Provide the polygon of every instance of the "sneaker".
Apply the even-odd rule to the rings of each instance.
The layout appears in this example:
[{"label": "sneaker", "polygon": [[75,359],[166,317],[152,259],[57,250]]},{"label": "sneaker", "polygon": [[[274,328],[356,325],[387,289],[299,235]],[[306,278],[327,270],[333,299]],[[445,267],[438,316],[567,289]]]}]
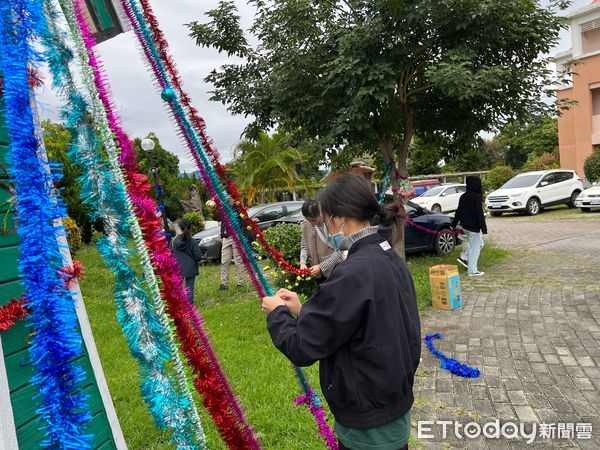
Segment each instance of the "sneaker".
[{"label": "sneaker", "polygon": [[459,257],[458,259],[457,257],[457,262],[463,266],[464,267],[468,269],[468,261],[465,260]]},{"label": "sneaker", "polygon": [[228,289],[229,288],[225,285],[221,284],[219,288],[219,290],[224,291]]},{"label": "sneaker", "polygon": [[474,273],[469,273],[468,276],[471,277],[483,276],[484,274],[484,272],[476,272]]},{"label": "sneaker", "polygon": [[239,289],[241,289],[245,286],[242,284],[238,284],[235,286]]}]

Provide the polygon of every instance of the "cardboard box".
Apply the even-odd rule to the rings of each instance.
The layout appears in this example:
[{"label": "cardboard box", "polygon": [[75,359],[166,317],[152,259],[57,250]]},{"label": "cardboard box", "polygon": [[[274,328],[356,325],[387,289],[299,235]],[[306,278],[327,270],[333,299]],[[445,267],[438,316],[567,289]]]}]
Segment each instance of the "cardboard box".
[{"label": "cardboard box", "polygon": [[452,310],[462,307],[462,292],[458,267],[453,265],[438,265],[429,268],[431,292],[432,290],[432,303],[434,308],[444,310]]}]

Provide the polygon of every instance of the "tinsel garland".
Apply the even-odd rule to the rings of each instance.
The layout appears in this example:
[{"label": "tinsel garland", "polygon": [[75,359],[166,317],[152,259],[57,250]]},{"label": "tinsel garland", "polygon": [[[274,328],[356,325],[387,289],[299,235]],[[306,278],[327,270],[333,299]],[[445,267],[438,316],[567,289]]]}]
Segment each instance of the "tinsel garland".
[{"label": "tinsel garland", "polygon": [[[165,70],[165,61],[171,61],[169,55],[165,54],[166,42],[163,37],[163,53],[159,51],[143,17],[135,1],[120,0],[124,8],[158,84],[162,89],[161,96],[169,107],[192,156],[210,193],[214,197],[226,227],[234,239],[246,268],[251,276],[255,273],[261,285],[254,282],[257,291],[261,297],[266,293],[270,296],[274,293],[257,262],[252,248],[238,224],[236,209],[231,207],[220,177],[215,171],[203,147],[196,134],[191,122],[186,116],[185,112],[170,82]],[[334,441],[334,433],[324,420],[324,411],[317,395],[310,388],[303,372],[299,367],[295,368],[301,386],[306,396],[311,399],[312,412],[322,436],[327,443]],[[150,11],[155,30],[160,31],[155,18]],[[149,4],[145,1],[146,17],[148,17]],[[237,192],[233,183],[227,186]],[[241,214],[242,219],[248,219],[247,215]],[[204,141],[211,143],[204,135]],[[218,154],[216,162],[218,168]],[[203,125],[200,131],[204,132]],[[252,223],[254,229],[257,225]]]},{"label": "tinsel garland", "polygon": [[89,449],[91,436],[85,433],[85,427],[91,418],[84,389],[86,376],[77,359],[82,353],[82,344],[73,297],[57,273],[63,264],[57,237],[58,233],[64,233],[64,228],[57,225],[59,219],[67,214],[52,186],[52,178],[38,152],[39,143],[37,139],[29,80],[28,67],[32,67],[41,60],[33,45],[33,41],[45,28],[41,3],[35,0],[3,0],[0,4],[0,65],[4,86],[5,116],[10,138],[10,174],[15,184],[15,195],[19,217],[17,229],[19,236],[19,268],[30,311],[28,322],[31,328],[30,359],[35,370],[31,381],[38,391],[39,406],[36,411],[45,437],[41,443],[43,447],[62,449]]},{"label": "tinsel garland", "polygon": [[443,335],[440,333],[434,333],[432,334],[427,334],[424,338],[427,347],[431,352],[435,356],[441,360],[440,367],[451,372],[452,373],[463,377],[472,378],[478,378],[480,375],[480,370],[475,367],[471,367],[467,365],[463,364],[456,360],[448,357],[434,347],[433,340],[437,339],[441,339]]},{"label": "tinsel garland", "polygon": [[23,319],[28,314],[28,310],[25,307],[23,303],[24,301],[24,297],[19,300],[15,298],[10,301],[6,305],[0,306],[0,331],[5,331],[13,326],[17,320]]},{"label": "tinsel garland", "polygon": [[[157,67],[162,64],[163,68],[156,74],[159,85],[168,92],[172,90],[177,94],[191,124],[197,133],[215,171],[224,187],[234,201],[237,212],[244,221],[247,229],[251,230],[260,244],[275,262],[288,272],[301,276],[311,275],[309,269],[302,270],[287,262],[280,251],[269,244],[264,235],[262,230],[255,221],[250,218],[246,209],[243,204],[238,188],[229,178],[226,167],[221,163],[219,153],[212,140],[207,134],[205,121],[191,103],[191,99],[183,88],[183,84],[176,65],[169,51],[168,43],[161,30],[157,19],[148,0],[140,0],[143,10],[145,20],[151,33],[152,40],[155,44],[155,51],[160,57],[161,61],[152,62],[153,55],[149,48],[144,48],[150,63]],[[141,17],[135,10],[135,2],[131,2],[131,8],[137,17],[129,17],[132,22],[138,22],[141,27],[146,25],[140,21]],[[139,26],[137,32],[142,48],[151,45],[139,31]],[[123,7],[128,8],[128,0],[121,0]],[[167,87],[166,78],[160,79],[169,76],[170,87]]]},{"label": "tinsel garland", "polygon": [[91,209],[91,220],[102,220],[105,233],[97,245],[106,265],[115,275],[115,300],[117,308],[117,318],[122,328],[132,355],[139,361],[141,378],[141,392],[158,427],[171,429],[173,440],[179,448],[206,448],[204,435],[196,410],[186,383],[181,382],[177,393],[177,383],[170,377],[167,365],[176,358],[176,351],[168,337],[171,333],[168,322],[161,308],[153,308],[142,285],[130,262],[131,253],[128,247],[127,238],[131,233],[130,223],[137,220],[128,207],[124,185],[118,183],[100,156],[99,147],[89,120],[90,113],[88,103],[75,86],[69,65],[73,58],[63,32],[57,24],[58,16],[52,2],[45,0],[45,12],[50,26],[42,41],[46,49],[49,68],[53,78],[53,85],[66,101],[62,115],[72,136],[72,143],[67,155],[85,173],[79,178],[82,200]]},{"label": "tinsel garland", "polygon": [[452,234],[456,236],[464,234],[463,230],[449,230],[447,229],[443,231],[439,231],[428,228],[418,224],[410,219],[406,218],[406,224],[420,231],[431,234],[437,235],[448,234]]},{"label": "tinsel garland", "polygon": [[391,179],[391,175],[394,168],[394,163],[393,161],[391,162],[386,164],[385,167],[386,171],[382,185],[382,186],[379,198],[379,204],[383,206],[385,199],[385,194],[389,186]]},{"label": "tinsel garland", "polygon": [[[161,230],[160,222],[156,216],[156,206],[149,194],[150,185],[146,182],[146,177],[139,173],[131,143],[121,128],[113,107],[108,87],[93,47],[95,43],[78,3],[71,5],[61,0],[62,6],[75,41],[78,54],[84,65],[83,69],[87,87],[99,101],[98,108],[103,108],[103,119],[114,134],[116,140],[121,146],[120,160],[127,176],[128,192],[135,206],[135,211],[144,232],[144,237],[152,256],[152,261],[162,281],[162,292],[166,301],[168,311],[174,321],[181,349],[187,358],[193,372],[194,384],[220,430],[223,438],[232,448],[255,448],[257,444],[248,425],[237,421],[231,401],[234,397],[220,368],[207,337],[202,329],[201,319],[190,302],[183,287],[179,269],[167,246],[165,237]],[[108,149],[116,151],[116,144],[104,141]]]}]

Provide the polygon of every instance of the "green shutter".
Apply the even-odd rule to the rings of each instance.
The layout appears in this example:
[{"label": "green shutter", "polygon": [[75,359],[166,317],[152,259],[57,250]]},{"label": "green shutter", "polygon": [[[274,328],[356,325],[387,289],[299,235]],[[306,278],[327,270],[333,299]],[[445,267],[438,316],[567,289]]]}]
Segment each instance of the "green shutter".
[{"label": "green shutter", "polygon": [[[8,379],[9,389],[19,448],[28,449],[40,448],[39,443],[44,434],[39,430],[40,426],[36,419],[37,400],[35,399],[36,389],[31,383],[33,368],[29,360],[29,332],[24,321],[19,321],[16,325],[0,333],[1,342]],[[92,443],[95,449],[112,449],[116,448],[107,416],[95,379],[85,345],[83,345],[83,352],[79,360],[87,375],[84,388],[88,396],[88,405],[94,418],[89,424],[86,431],[94,436]],[[19,279],[18,268],[18,237],[15,233],[7,235],[0,230],[0,307],[14,298],[23,295],[23,289]],[[7,223],[6,229],[14,228],[14,209],[9,211],[9,193],[4,189],[0,189],[0,220]],[[6,168],[6,157],[8,150],[8,137],[6,131],[2,102],[0,98],[0,164]],[[3,170],[0,170],[0,183],[10,183]],[[0,390],[4,390],[7,386],[0,386]]]}]

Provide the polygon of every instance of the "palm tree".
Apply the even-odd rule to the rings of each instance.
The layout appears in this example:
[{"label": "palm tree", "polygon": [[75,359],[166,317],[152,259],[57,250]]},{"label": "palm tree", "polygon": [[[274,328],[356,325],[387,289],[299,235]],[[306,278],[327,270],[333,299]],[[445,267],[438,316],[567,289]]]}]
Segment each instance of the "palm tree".
[{"label": "palm tree", "polygon": [[308,182],[298,174],[297,168],[311,158],[295,148],[285,144],[287,135],[282,132],[277,132],[270,136],[264,132],[260,132],[255,141],[245,140],[238,144],[235,151],[235,158],[231,166],[231,170],[243,196],[248,203],[252,204],[259,195],[262,202],[272,198],[277,190],[289,190],[296,200],[296,191],[300,189],[306,189]]}]

